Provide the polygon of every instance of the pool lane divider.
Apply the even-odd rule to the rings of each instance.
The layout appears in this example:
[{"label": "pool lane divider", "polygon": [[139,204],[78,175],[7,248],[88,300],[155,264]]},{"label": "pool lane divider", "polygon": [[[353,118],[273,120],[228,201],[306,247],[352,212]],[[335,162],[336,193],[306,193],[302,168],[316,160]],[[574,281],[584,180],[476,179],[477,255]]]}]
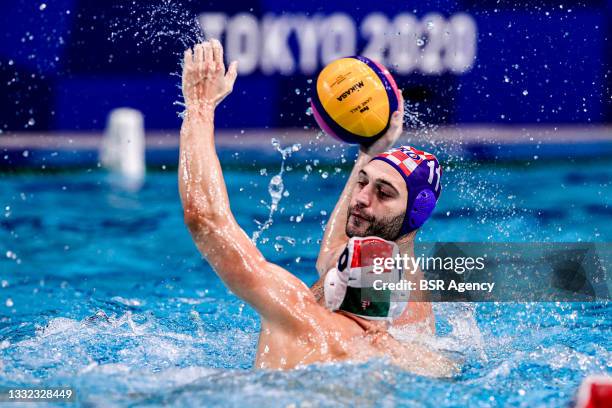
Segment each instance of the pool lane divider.
[{"label": "pool lane divider", "polygon": [[[567,160],[586,158],[592,160],[612,158],[612,126],[576,127],[523,127],[451,126],[418,132],[406,132],[406,141],[435,152],[441,160],[451,156],[473,161],[496,162]],[[0,136],[0,171],[29,170],[33,171],[83,169],[95,169],[100,167],[98,151],[102,138],[102,133],[65,133],[6,133]],[[256,129],[244,130],[219,130],[216,136],[217,146],[224,163],[236,162],[244,152],[256,152],[257,164],[273,163],[278,160],[277,154],[270,142],[272,138],[278,139],[282,146],[300,142],[302,148],[296,156],[296,160],[315,157],[330,165],[337,164],[339,155],[344,153],[347,158],[358,151],[355,146],[348,146],[311,130],[280,129],[275,131]],[[176,168],[178,159],[178,131],[150,132],[146,135],[146,162],[149,169]]]}]

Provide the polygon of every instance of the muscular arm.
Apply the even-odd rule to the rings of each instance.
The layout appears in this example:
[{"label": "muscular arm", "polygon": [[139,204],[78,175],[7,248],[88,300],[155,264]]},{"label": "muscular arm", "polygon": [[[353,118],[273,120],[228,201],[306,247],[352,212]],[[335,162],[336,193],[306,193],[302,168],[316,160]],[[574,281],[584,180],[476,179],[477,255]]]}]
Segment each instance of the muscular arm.
[{"label": "muscular arm", "polygon": [[356,184],[360,170],[370,161],[373,156],[362,147],[359,152],[359,154],[338,201],[327,222],[316,265],[317,271],[321,277],[330,269],[339,256],[338,252],[342,250],[348,241],[349,237],[345,234],[345,229],[347,221],[347,215],[353,189]]},{"label": "muscular arm", "polygon": [[403,100],[400,96],[399,106],[399,110],[392,115],[391,122],[388,131],[374,143],[368,147],[360,146],[359,154],[338,201],[327,223],[316,265],[319,276],[323,277],[326,272],[332,267],[349,238],[345,232],[347,220],[347,215],[352,194],[352,190],[356,184],[360,170],[376,155],[389,149],[397,140],[401,134],[402,130],[404,109],[403,104]]},{"label": "muscular arm", "polygon": [[186,105],[186,111],[180,134],[179,189],[186,224],[197,247],[218,275],[233,292],[252,306],[269,322],[289,326],[300,321],[299,309],[316,304],[313,296],[304,284],[284,269],[267,261],[237,223],[231,211],[228,196],[214,142],[214,109],[231,90],[236,76],[236,64],[231,64],[226,75],[224,71],[221,45],[216,40],[211,43],[199,44],[191,51],[186,52],[183,73],[183,89]]}]

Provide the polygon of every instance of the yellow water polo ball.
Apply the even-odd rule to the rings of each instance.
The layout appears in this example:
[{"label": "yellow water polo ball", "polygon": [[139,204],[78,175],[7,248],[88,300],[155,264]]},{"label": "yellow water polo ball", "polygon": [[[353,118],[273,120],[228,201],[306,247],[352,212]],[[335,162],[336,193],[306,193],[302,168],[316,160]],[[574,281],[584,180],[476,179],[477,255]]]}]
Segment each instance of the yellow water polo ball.
[{"label": "yellow water polo ball", "polygon": [[361,56],[354,56],[339,59],[330,63],[319,73],[315,89],[311,98],[311,107],[316,121],[324,132],[345,142],[356,144],[370,144],[384,134],[388,128],[392,113],[397,110],[400,98],[400,92],[392,76],[384,66],[368,58]]}]

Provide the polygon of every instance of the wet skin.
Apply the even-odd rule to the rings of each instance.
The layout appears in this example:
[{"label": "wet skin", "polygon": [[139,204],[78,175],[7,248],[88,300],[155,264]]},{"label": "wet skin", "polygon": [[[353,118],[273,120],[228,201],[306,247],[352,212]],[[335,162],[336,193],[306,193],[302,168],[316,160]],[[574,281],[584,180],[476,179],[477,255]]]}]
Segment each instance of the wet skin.
[{"label": "wet skin", "polygon": [[[451,374],[453,366],[446,358],[419,345],[397,341],[388,332],[384,323],[376,323],[341,313],[329,311],[319,304],[321,300],[306,285],[285,269],[266,260],[261,253],[237,223],[231,211],[228,196],[214,142],[214,114],[216,106],[232,91],[237,74],[235,62],[226,71],[223,62],[223,51],[219,42],[214,40],[185,51],[183,71],[183,91],[186,107],[180,138],[179,189],[186,224],[198,249],[230,290],[253,307],[261,317],[261,329],[255,366],[259,368],[287,369],[312,363],[345,360],[362,360],[385,356],[398,365],[420,374],[440,376]],[[395,112],[389,132],[368,149],[362,148],[353,170],[327,225],[316,267],[322,276],[329,269],[348,240],[348,234],[359,234],[384,216],[405,212],[406,187],[387,164],[369,161],[373,155],[388,148],[400,136],[402,123],[401,112]],[[430,328],[434,325],[429,302],[414,302],[396,324],[423,322]],[[397,240],[402,251],[411,253],[414,233]],[[393,197],[383,197],[380,191],[392,188]]]}]

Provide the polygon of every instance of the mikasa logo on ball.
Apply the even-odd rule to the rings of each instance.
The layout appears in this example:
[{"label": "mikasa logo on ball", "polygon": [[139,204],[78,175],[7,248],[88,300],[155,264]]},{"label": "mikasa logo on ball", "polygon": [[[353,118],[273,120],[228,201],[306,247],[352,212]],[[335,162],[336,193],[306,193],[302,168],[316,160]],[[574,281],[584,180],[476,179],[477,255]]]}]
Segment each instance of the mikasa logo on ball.
[{"label": "mikasa logo on ball", "polygon": [[340,102],[347,97],[352,93],[359,90],[360,87],[361,89],[364,85],[363,81],[359,81],[359,82],[355,84],[348,89],[340,95],[337,99]]}]

